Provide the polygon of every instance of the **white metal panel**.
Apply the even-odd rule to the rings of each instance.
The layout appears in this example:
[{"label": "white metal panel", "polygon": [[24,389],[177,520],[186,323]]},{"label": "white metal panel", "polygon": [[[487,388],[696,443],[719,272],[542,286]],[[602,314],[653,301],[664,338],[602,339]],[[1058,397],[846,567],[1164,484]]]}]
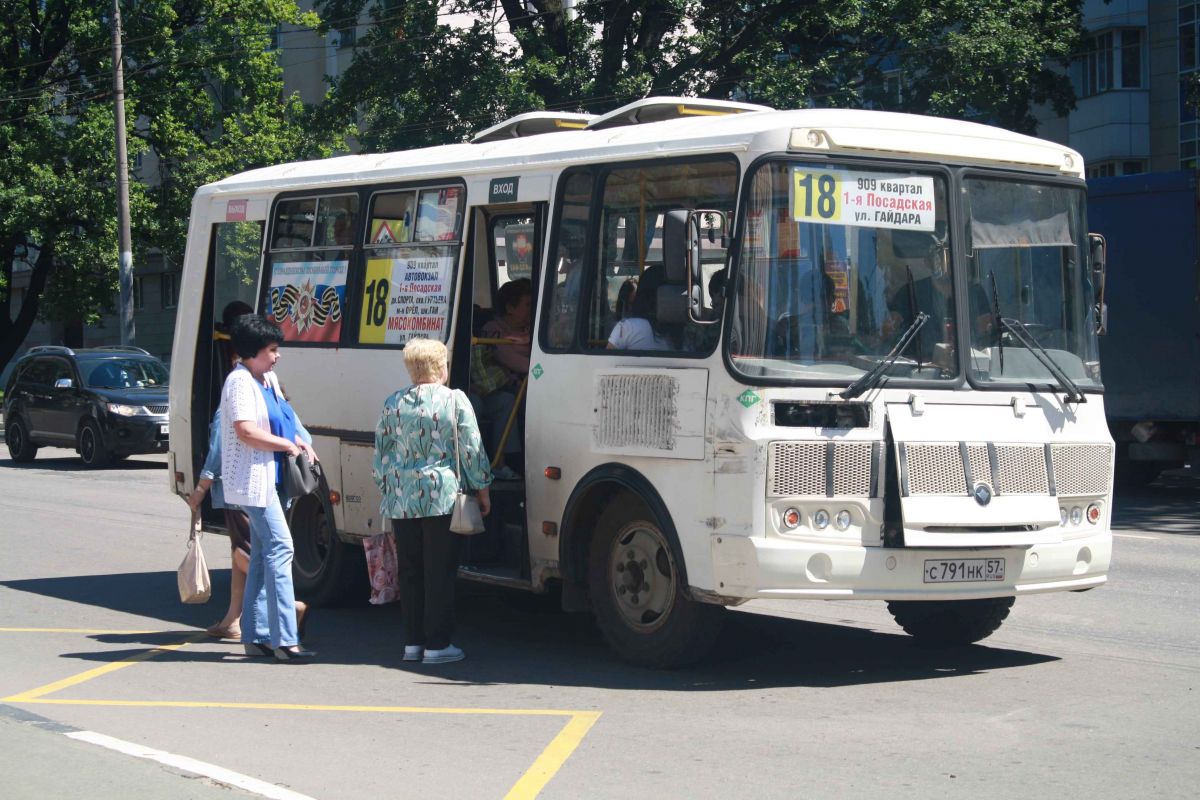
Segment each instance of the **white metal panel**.
[{"label": "white metal panel", "polygon": [[373,446],[365,444],[342,442],[340,448],[343,518],[343,532],[366,536],[376,535],[385,532],[386,528],[379,512],[381,496],[372,478]]}]

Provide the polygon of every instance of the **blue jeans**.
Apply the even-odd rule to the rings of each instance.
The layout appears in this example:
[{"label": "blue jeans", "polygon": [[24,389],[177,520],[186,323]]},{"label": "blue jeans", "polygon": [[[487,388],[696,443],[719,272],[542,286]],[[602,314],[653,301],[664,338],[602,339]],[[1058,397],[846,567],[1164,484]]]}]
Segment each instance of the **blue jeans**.
[{"label": "blue jeans", "polygon": [[293,543],[278,496],[272,491],[269,504],[265,507],[243,506],[248,517],[251,536],[251,551],[241,619],[243,643],[269,643],[273,647],[288,647],[299,643],[296,621],[294,592],[292,579]]}]

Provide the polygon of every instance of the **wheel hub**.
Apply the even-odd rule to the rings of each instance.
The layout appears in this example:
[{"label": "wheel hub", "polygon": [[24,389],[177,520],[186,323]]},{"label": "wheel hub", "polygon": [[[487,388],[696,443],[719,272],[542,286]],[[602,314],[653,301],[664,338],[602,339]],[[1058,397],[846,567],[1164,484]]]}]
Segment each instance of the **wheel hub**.
[{"label": "wheel hub", "polygon": [[636,629],[648,631],[658,627],[666,617],[674,601],[675,581],[673,565],[661,532],[651,527],[638,526],[629,531],[616,542],[610,562],[613,570],[611,576],[618,609],[627,624]]}]

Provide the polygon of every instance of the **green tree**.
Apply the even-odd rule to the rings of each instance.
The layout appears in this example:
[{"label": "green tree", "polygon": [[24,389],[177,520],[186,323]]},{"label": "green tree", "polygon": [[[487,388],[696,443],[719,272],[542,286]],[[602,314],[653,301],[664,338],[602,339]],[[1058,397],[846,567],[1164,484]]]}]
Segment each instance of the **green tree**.
[{"label": "green tree", "polygon": [[579,0],[572,16],[560,0],[323,0],[318,4],[331,27],[345,27],[362,18],[372,23],[359,39],[353,65],[337,80],[327,113],[359,118],[361,144],[368,149],[395,149],[457,140],[511,115],[537,109],[603,112],[642,97],[656,94],[743,98],[779,107],[860,106],[975,119],[1023,131],[1035,129],[1031,108],[1045,102],[1063,113],[1074,101],[1064,68],[1080,37],[1080,0],[687,0]]},{"label": "green tree", "polygon": [[[110,3],[103,0],[46,0],[4,3],[0,12],[0,309],[0,368],[11,359],[37,317],[92,323],[112,307],[117,281],[116,194]],[[301,12],[295,0],[122,0],[129,151],[156,168],[152,186],[131,179],[131,211],[136,262],[156,247],[170,263],[182,259],[192,193],[200,185],[252,167],[326,155],[344,144],[340,131],[293,96],[286,96],[272,35],[282,23],[316,26],[317,15]],[[29,290],[19,308],[10,308],[13,267],[19,259],[31,268]]]}]

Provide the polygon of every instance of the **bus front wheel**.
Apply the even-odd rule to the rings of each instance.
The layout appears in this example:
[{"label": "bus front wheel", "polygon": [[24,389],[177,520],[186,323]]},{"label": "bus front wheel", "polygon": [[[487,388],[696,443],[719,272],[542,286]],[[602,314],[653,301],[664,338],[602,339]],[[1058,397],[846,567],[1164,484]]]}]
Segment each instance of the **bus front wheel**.
[{"label": "bus front wheel", "polygon": [[589,552],[588,584],[597,624],[609,645],[626,661],[651,668],[674,668],[695,662],[711,648],[719,633],[724,607],[697,602],[688,597],[671,545],[661,526],[647,513],[624,510],[604,515],[600,521]]},{"label": "bus front wheel", "polygon": [[340,541],[322,503],[313,494],[298,499],[292,510],[289,522],[294,544],[293,573],[296,596],[318,607],[335,605],[352,604],[365,598],[369,590],[363,549]]},{"label": "bus front wheel", "polygon": [[1007,617],[1014,602],[1014,597],[951,601],[893,601],[888,603],[888,609],[897,623],[920,644],[935,647],[961,646],[978,642],[995,632]]}]

